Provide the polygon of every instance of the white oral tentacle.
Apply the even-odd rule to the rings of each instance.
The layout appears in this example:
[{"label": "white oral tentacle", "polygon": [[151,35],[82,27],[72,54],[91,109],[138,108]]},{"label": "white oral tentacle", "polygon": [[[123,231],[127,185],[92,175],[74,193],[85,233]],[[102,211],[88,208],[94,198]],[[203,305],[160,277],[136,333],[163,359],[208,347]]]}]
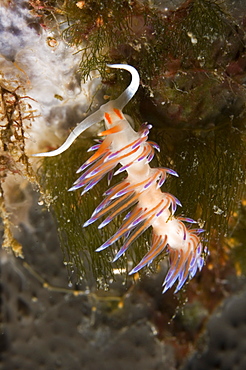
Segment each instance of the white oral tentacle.
[{"label": "white oral tentacle", "polygon": [[124,69],[131,73],[132,79],[130,84],[120,96],[116,99],[110,101],[103,105],[95,112],[86,118],[73,129],[68,137],[64,143],[57,149],[49,152],[38,153],[31,155],[37,157],[52,157],[60,154],[64,152],[71,146],[78,136],[93,125],[103,120],[104,114],[108,107],[114,107],[122,110],[125,106],[132,98],[135,94],[138,89],[140,81],[139,75],[136,69],[129,65],[119,64],[106,65],[111,68]]}]

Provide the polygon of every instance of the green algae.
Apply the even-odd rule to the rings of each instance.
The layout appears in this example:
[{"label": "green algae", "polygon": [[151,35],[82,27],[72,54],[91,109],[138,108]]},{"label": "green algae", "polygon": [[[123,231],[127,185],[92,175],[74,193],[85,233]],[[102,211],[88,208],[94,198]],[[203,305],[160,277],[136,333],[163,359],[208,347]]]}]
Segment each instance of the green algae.
[{"label": "green algae", "polygon": [[[76,47],[81,58],[79,66],[79,72],[82,80],[86,80],[92,71],[98,70],[107,87],[107,93],[113,98],[123,91],[129,76],[119,71],[108,73],[106,63],[126,63],[135,66],[141,77],[141,95],[136,96],[138,105],[142,105],[142,97],[153,100],[153,104],[162,116],[163,126],[175,124],[181,127],[202,128],[214,123],[218,126],[226,115],[220,117],[221,110],[227,110],[223,105],[228,105],[227,113],[239,115],[245,108],[245,91],[241,87],[236,78],[228,74],[227,67],[230,72],[230,63],[235,62],[244,51],[244,31],[237,24],[228,13],[224,5],[214,0],[187,0],[179,7],[172,11],[161,10],[148,1],[112,0],[108,1],[93,0],[83,1],[72,0],[68,1],[46,1],[42,10],[38,9],[39,15],[43,13],[46,17],[49,12],[57,15],[56,23],[59,22],[63,39],[70,45]],[[127,106],[127,112],[139,118],[139,108],[136,103],[132,108]],[[142,120],[148,120],[148,109],[142,113]]]},{"label": "green algae", "polygon": [[[176,125],[183,128],[206,128],[211,124],[220,125],[229,111],[238,115],[245,109],[245,92],[238,83],[225,73],[225,69],[244,49],[244,34],[222,6],[218,2],[210,0],[187,0],[180,7],[173,11],[162,11],[146,2],[117,0],[104,2],[91,0],[84,2],[70,1],[64,3],[61,7],[61,11],[66,20],[64,24],[63,37],[72,45],[77,47],[81,56],[79,71],[82,79],[88,78],[92,70],[98,70],[107,86],[109,94],[114,98],[125,88],[125,82],[129,77],[118,71],[109,74],[106,68],[106,63],[127,63],[136,67],[141,77],[141,86],[142,94],[135,96],[140,107],[142,103],[142,97],[153,100],[153,104],[162,114],[163,126],[170,125]],[[139,118],[139,107],[135,105],[127,108],[127,112]],[[142,120],[149,119],[148,108],[142,112]],[[220,114],[221,110],[226,110],[223,104],[229,106],[224,116]]]},{"label": "green algae", "polygon": [[[155,95],[155,103],[162,102],[181,108],[182,115],[177,117],[177,122],[181,122],[182,130],[175,128],[175,114],[168,112],[166,122],[161,117],[161,125],[166,131],[159,129],[156,140],[161,147],[161,154],[157,156],[159,165],[175,169],[181,175],[179,179],[169,177],[163,188],[178,197],[184,208],[176,213],[199,220],[199,226],[207,230],[203,240],[206,245],[214,237],[221,241],[229,233],[228,224],[229,218],[240,202],[244,187],[245,146],[242,139],[242,133],[231,127],[229,109],[225,113],[221,113],[221,107],[216,107],[214,96],[221,90],[221,99],[224,99],[223,91],[231,88],[230,82],[224,74],[224,69],[233,56],[233,49],[227,40],[230,33],[235,34],[234,23],[217,2],[206,0],[188,0],[177,10],[166,14],[144,2],[115,0],[110,2],[92,1],[81,2],[75,1],[66,1],[60,5],[60,13],[67,19],[63,21],[63,38],[72,45],[76,45],[81,53],[80,73],[82,79],[86,79],[92,70],[98,70],[106,83],[108,93],[113,99],[122,92],[126,85],[125,74],[121,72],[107,74],[106,63],[126,62],[135,66],[140,72],[144,95]],[[106,179],[99,183],[93,190],[81,197],[78,192],[66,192],[76,179],[76,170],[87,158],[85,151],[90,141],[78,140],[68,151],[58,158],[52,158],[44,160],[42,185],[52,199],[52,208],[57,219],[60,238],[66,261],[71,272],[76,271],[78,277],[108,284],[109,280],[115,277],[114,270],[128,273],[129,261],[138,262],[148,250],[149,235],[145,234],[131,248],[128,254],[114,264],[110,262],[122,243],[120,241],[99,254],[94,251],[117,230],[121,223],[121,218],[117,219],[100,231],[94,224],[86,228],[82,226],[103,198],[103,193],[108,187]],[[138,94],[134,100],[126,109],[132,116],[140,118],[139,108],[143,94]],[[211,126],[206,125],[205,130],[199,130],[198,121],[208,121]],[[146,120],[152,122],[151,110]],[[216,126],[217,119],[220,124],[219,131]],[[155,271],[158,262],[151,267]],[[218,48],[224,52],[218,55]]]},{"label": "green algae", "polygon": [[174,12],[162,12],[157,8],[150,6],[148,2],[112,0],[108,1],[90,0],[88,1],[65,1],[61,7],[61,11],[67,19],[67,27],[65,23],[63,35],[69,43],[78,47],[81,52],[81,74],[83,78],[87,78],[92,70],[97,69],[105,79],[105,64],[124,61],[137,67],[145,83],[149,83],[152,78],[160,73],[172,58],[181,60],[181,64],[186,68],[192,66],[214,67],[215,61],[215,44],[219,41],[225,52],[228,47],[226,40],[229,30],[231,33],[233,27],[221,6],[217,2],[209,0],[188,0]]},{"label": "green algae", "polygon": [[[40,181],[42,185],[43,191],[49,199],[51,211],[54,213],[58,226],[58,233],[64,255],[64,260],[70,274],[74,274],[78,279],[86,279],[90,285],[94,283],[99,287],[105,287],[118,274],[127,273],[129,269],[128,261],[135,263],[140,260],[147,251],[146,235],[138,240],[130,249],[129,253],[122,257],[116,262],[111,262],[116,252],[122,244],[122,239],[104,251],[99,253],[94,251],[116,232],[122,221],[122,217],[117,218],[104,228],[99,231],[98,226],[101,221],[96,222],[85,228],[82,226],[88,218],[89,219],[96,206],[103,200],[103,193],[108,189],[107,178],[104,179],[91,190],[87,193],[81,196],[79,191],[67,192],[73,183],[78,177],[76,171],[89,156],[86,150],[92,143],[90,139],[79,139],[64,153],[58,157],[50,158],[44,160],[40,169]],[[119,175],[110,186],[120,181]]]},{"label": "green algae", "polygon": [[181,202],[183,207],[176,212],[184,216],[188,216],[198,220],[200,227],[205,229],[205,233],[202,237],[203,243],[209,247],[216,245],[218,256],[221,252],[225,242],[225,238],[229,237],[232,231],[230,224],[230,220],[233,214],[240,208],[241,200],[245,198],[246,190],[245,183],[246,149],[243,132],[233,128],[229,123],[224,126],[216,130],[195,132],[175,130],[175,129],[167,131],[156,130],[153,134],[153,138],[158,137],[161,152],[158,156],[159,165],[174,168],[180,176],[178,180],[171,178],[166,186],[170,186],[169,191],[176,196]]},{"label": "green algae", "polygon": [[[244,172],[245,160],[245,145],[239,131],[227,128],[212,131],[203,135],[203,139],[197,135],[178,136],[174,130],[173,136],[167,136],[167,133],[158,131],[158,136],[161,152],[152,164],[174,168],[180,175],[180,179],[169,177],[163,187],[163,191],[170,192],[179,198],[184,207],[177,210],[177,214],[199,220],[199,227],[206,229],[206,233],[203,238],[205,245],[209,244],[209,240],[214,239],[222,241],[229,233],[228,223],[233,212],[237,210],[245,188],[245,176]],[[91,215],[93,211],[103,198],[103,194],[108,187],[107,180],[103,179],[95,188],[81,196],[79,191],[67,192],[77,178],[76,171],[88,157],[86,149],[91,143],[89,139],[81,139],[76,141],[70,149],[58,157],[45,159],[42,168],[43,177],[42,182],[44,187],[51,198],[51,207],[55,214],[58,224],[58,231],[67,264],[70,270],[75,271],[78,277],[95,280],[105,284],[115,277],[115,272],[126,274],[129,268],[129,261],[136,263],[142,258],[148,248],[150,233],[146,233],[133,244],[127,254],[114,263],[110,262],[122,243],[122,239],[101,253],[94,252],[100,245],[116,232],[121,224],[123,216],[116,219],[99,231],[97,222],[83,229],[83,224]],[[154,272],[161,259],[166,258],[164,253],[151,268]],[[117,175],[112,184],[119,182],[121,177]],[[155,139],[156,132],[152,134]]]}]

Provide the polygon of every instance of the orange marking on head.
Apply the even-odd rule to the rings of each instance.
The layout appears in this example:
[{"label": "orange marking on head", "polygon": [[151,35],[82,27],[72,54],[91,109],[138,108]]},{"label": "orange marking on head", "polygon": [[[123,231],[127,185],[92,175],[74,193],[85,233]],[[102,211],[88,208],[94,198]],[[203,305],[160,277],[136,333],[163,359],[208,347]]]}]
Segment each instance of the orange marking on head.
[{"label": "orange marking on head", "polygon": [[115,108],[113,109],[117,116],[121,119],[123,119],[123,117],[120,110]]},{"label": "orange marking on head", "polygon": [[104,112],[104,116],[106,120],[107,120],[109,124],[112,124],[112,120],[110,114],[106,112],[105,114]]},{"label": "orange marking on head", "polygon": [[122,128],[120,124],[118,125],[117,125],[109,129],[98,134],[98,136],[105,136],[116,133],[122,131]]}]

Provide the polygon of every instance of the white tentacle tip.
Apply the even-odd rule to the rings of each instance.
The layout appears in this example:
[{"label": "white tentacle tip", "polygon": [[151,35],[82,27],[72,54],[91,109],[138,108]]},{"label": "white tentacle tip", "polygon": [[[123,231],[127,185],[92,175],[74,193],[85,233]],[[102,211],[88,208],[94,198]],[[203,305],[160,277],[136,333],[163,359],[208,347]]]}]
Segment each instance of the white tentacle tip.
[{"label": "white tentacle tip", "polygon": [[45,152],[41,153],[37,153],[30,155],[33,157],[43,157],[47,156],[47,153]]},{"label": "white tentacle tip", "polygon": [[57,155],[55,152],[57,151],[50,151],[52,152],[47,152],[37,153],[30,155],[33,157],[51,157]]}]

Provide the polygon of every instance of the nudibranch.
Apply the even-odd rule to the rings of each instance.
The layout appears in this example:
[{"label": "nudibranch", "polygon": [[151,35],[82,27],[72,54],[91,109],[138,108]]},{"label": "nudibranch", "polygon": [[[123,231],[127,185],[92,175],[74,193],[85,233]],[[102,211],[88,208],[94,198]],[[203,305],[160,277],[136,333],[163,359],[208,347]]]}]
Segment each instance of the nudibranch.
[{"label": "nudibranch", "polygon": [[122,111],[125,106],[135,94],[138,89],[140,81],[138,72],[133,66],[122,64],[107,65],[111,68],[123,69],[131,73],[132,79],[125,91],[116,99],[110,101],[103,105],[95,112],[82,121],[70,134],[64,144],[54,151],[36,154],[34,156],[56,156],[68,149],[74,141],[81,133],[94,124],[103,120],[105,124],[105,130],[97,135],[104,138],[87,151],[96,151],[76,172],[82,174],[69,190],[71,191],[83,188],[81,195],[94,187],[106,174],[111,174],[117,165],[118,167],[114,175],[125,171],[127,175],[124,180],[106,191],[103,200],[94,211],[90,219],[85,222],[83,226],[88,226],[100,218],[106,216],[98,227],[99,229],[105,226],[124,211],[128,211],[119,230],[95,251],[99,252],[110,246],[121,238],[125,241],[112,261],[116,261],[145,230],[152,226],[152,244],[148,252],[137,265],[128,274],[136,273],[145,266],[150,264],[158,255],[164,251],[170,256],[170,267],[163,284],[163,293],[177,282],[175,292],[179,291],[187,279],[193,278],[197,271],[202,269],[204,263],[203,250],[199,235],[204,230],[190,227],[196,222],[189,218],[174,216],[177,206],[181,206],[179,200],[174,196],[168,193],[162,192],[161,188],[168,175],[178,176],[174,170],[167,168],[152,168],[149,164],[153,158],[155,150],[160,150],[156,143],[147,140],[151,125],[144,123],[138,132],[134,130],[125,117]]}]

